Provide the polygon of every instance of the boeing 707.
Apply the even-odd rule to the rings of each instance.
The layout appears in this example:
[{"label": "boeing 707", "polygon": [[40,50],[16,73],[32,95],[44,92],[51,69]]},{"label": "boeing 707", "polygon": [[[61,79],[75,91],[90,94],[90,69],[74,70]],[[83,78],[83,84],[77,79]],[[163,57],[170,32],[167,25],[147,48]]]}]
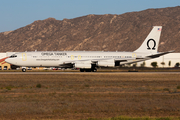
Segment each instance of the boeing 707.
[{"label": "boeing 707", "polygon": [[27,52],[23,52],[11,55],[10,57],[5,60],[6,62],[17,66],[21,66],[22,67],[22,71],[25,72],[26,71],[26,67],[50,67],[71,68],[79,68],[81,72],[93,72],[97,71],[98,66],[99,67],[114,67],[122,65],[135,63],[155,58],[173,52],[171,51],[158,53],[158,48],[162,26],[154,26],[153,28],[140,47],[136,50],[132,52],[119,52],[89,51],[41,51]]}]

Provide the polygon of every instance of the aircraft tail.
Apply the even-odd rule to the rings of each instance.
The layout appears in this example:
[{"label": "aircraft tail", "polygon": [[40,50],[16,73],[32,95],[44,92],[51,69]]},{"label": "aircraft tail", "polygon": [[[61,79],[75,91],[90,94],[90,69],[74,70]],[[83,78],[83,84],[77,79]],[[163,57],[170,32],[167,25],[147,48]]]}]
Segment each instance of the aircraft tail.
[{"label": "aircraft tail", "polygon": [[138,49],[133,52],[138,52],[153,53],[157,53],[159,43],[162,27],[163,26],[153,26],[153,28],[142,44]]}]

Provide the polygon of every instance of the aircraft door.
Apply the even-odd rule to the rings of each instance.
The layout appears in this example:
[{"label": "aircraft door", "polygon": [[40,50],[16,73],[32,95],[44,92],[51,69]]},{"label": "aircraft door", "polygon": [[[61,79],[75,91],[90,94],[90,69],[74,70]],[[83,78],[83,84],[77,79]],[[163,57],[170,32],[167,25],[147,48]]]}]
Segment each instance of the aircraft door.
[{"label": "aircraft door", "polygon": [[22,53],[22,61],[26,61],[27,59],[27,54],[26,53]]}]

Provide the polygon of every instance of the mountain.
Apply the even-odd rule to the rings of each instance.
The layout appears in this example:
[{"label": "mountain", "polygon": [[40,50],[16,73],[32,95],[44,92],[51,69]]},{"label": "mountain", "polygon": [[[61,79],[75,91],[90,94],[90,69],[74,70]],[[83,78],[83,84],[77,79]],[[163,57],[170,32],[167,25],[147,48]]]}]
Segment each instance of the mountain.
[{"label": "mountain", "polygon": [[70,19],[57,20],[53,18],[47,18],[49,19],[35,21],[31,24],[13,31],[4,32],[0,33],[0,44],[1,42],[0,50],[1,52],[12,51],[32,51],[36,50],[41,51],[62,51],[66,50],[71,51],[83,50],[90,51],[133,51],[139,47],[149,33],[153,26],[163,26],[159,47],[159,51],[164,51],[175,50],[176,52],[180,52],[180,6],[176,6],[178,7],[173,7],[157,9],[148,9],[143,11],[137,12],[132,12],[119,15],[106,14],[104,15],[89,15],[76,18]]}]

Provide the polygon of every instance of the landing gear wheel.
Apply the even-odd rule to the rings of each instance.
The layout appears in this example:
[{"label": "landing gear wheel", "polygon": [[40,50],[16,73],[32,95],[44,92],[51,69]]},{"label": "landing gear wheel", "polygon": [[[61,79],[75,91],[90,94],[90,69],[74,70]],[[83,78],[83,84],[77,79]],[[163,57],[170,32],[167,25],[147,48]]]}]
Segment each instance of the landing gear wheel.
[{"label": "landing gear wheel", "polygon": [[22,68],[22,72],[26,72],[26,69],[24,68]]},{"label": "landing gear wheel", "polygon": [[94,72],[97,72],[97,69],[93,69],[90,71]]},{"label": "landing gear wheel", "polygon": [[84,69],[80,69],[80,72],[84,72]]}]

